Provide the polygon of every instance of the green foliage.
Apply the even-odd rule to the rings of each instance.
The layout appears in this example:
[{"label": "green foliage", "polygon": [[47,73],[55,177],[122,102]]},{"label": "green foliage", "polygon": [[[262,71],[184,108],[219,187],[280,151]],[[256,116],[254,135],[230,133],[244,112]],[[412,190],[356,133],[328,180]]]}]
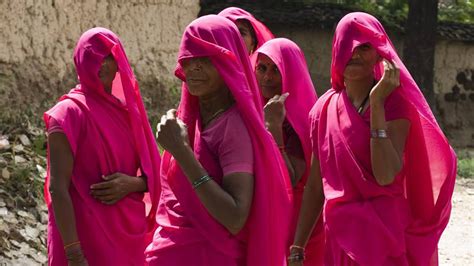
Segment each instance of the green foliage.
[{"label": "green foliage", "polygon": [[[396,26],[397,23],[402,22],[407,18],[408,10],[408,0],[325,0],[303,0],[304,4],[326,3],[335,4],[348,7],[357,10],[365,11],[383,19],[390,26]],[[454,0],[447,3],[439,1],[438,16],[438,21],[445,21],[465,23],[474,23],[474,0]]]},{"label": "green foliage", "polygon": [[458,156],[458,160],[457,171],[458,176],[465,178],[474,178],[474,156],[473,158],[474,151],[465,149],[467,150],[457,150],[456,152]]},{"label": "green foliage", "polygon": [[458,0],[452,2],[454,3],[446,4],[440,3],[438,13],[438,17],[440,21],[448,21],[466,23],[474,23],[474,0]]}]

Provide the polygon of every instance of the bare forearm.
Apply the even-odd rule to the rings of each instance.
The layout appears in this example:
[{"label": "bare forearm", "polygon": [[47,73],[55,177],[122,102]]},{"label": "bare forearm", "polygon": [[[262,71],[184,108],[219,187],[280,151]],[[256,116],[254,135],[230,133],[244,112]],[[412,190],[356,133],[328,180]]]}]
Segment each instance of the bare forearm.
[{"label": "bare forearm", "polygon": [[[237,234],[245,223],[247,216],[237,200],[233,198],[231,194],[226,191],[218,184],[215,181],[211,180],[198,187],[195,191],[201,202],[212,216],[232,233]],[[199,179],[203,176],[208,174],[197,159],[196,159],[192,150],[186,145],[177,153],[174,156],[191,183]]]},{"label": "bare forearm", "polygon": [[145,192],[148,190],[146,177],[142,176],[144,177],[131,177],[131,192]]},{"label": "bare forearm", "polygon": [[58,227],[62,240],[65,245],[78,241],[77,231],[76,227],[74,210],[71,198],[68,191],[65,189],[55,191],[51,191],[52,204],[54,212],[55,221]]},{"label": "bare forearm", "polygon": [[[380,185],[387,185],[392,183],[397,173],[401,170],[402,164],[400,157],[390,138],[371,138],[370,144],[372,169],[374,176]],[[383,103],[373,101],[375,102],[371,102],[371,129],[380,129],[387,130],[387,123],[385,120],[385,112]]]},{"label": "bare forearm", "polygon": [[283,148],[281,148],[285,146],[283,138],[282,127],[281,125],[276,126],[268,125],[267,123],[267,128],[273,137],[276,143],[280,148],[280,151],[283,158],[289,174],[291,181],[293,187],[295,187],[299,180],[299,179],[296,175],[294,167],[291,162],[291,161]]},{"label": "bare forearm", "polygon": [[296,232],[294,238],[294,245],[304,247],[308,240],[321,213],[324,202],[324,196],[323,192],[314,187],[306,186],[304,191],[302,205],[300,210],[298,222]]}]

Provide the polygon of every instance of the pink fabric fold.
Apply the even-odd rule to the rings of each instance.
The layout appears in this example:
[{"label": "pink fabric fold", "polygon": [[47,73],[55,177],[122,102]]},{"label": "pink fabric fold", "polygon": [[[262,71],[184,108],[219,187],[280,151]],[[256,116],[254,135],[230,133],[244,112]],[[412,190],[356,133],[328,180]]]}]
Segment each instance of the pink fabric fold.
[{"label": "pink fabric fold", "polygon": [[[221,11],[218,15],[225,17],[235,23],[238,19],[247,20],[251,25],[256,35],[257,41],[256,50],[260,47],[266,42],[274,38],[273,34],[262,22],[258,20],[250,13],[240,8],[236,7],[230,7]],[[252,56],[251,54],[252,59],[256,59],[254,58],[255,51]]]},{"label": "pink fabric fold", "polygon": [[[300,48],[293,41],[283,38],[277,38],[268,41],[264,44],[256,51],[256,55],[263,54],[269,57],[277,66],[282,78],[282,94],[288,92],[289,95],[285,102],[286,114],[287,119],[297,134],[301,143],[303,149],[306,165],[306,169],[300,181],[294,189],[294,211],[292,215],[292,232],[294,233],[300,210],[304,188],[308,177],[311,161],[311,155],[310,124],[307,116],[317,99],[317,95],[310,76],[304,55]],[[321,265],[323,256],[324,244],[324,232],[321,218],[318,222],[309,241],[305,251],[306,255],[305,265]]]},{"label": "pink fabric fold", "polygon": [[[420,90],[398,56],[393,45],[378,20],[367,14],[358,12],[346,15],[338,24],[333,42],[333,59],[331,68],[332,88],[320,98],[310,113],[313,145],[313,151],[320,159],[324,190],[326,201],[324,212],[328,241],[326,263],[332,265],[348,265],[355,263],[362,265],[437,265],[437,243],[449,219],[456,172],[456,156],[438,125]],[[355,48],[363,43],[370,43],[383,58],[396,62],[400,69],[400,86],[385,100],[386,120],[403,118],[410,120],[410,128],[404,151],[403,168],[391,185],[379,186],[373,177],[370,158],[370,125],[356,111],[350,102],[345,91],[343,76],[343,71]],[[383,67],[381,63],[375,70],[375,78],[380,80]],[[406,110],[400,115],[399,105],[406,106]],[[347,259],[342,259],[338,252],[342,252]]]},{"label": "pink fabric fold", "polygon": [[[51,117],[57,122],[68,139],[74,158],[74,164],[70,192],[76,217],[76,225],[82,249],[90,265],[120,264],[141,265],[144,261],[144,250],[151,237],[151,232],[155,227],[154,217],[160,193],[159,174],[160,158],[139,91],[138,85],[129,64],[121,43],[117,36],[106,28],[94,28],[85,32],[78,41],[74,54],[74,60],[80,83],[67,94],[61,97],[58,104],[44,114],[44,121],[48,130]],[[90,196],[90,185],[103,181],[101,177],[118,172],[135,176],[140,173],[147,176],[148,187],[153,205],[147,219],[142,193],[134,193],[127,196],[112,206],[104,205]],[[49,159],[48,162],[48,173],[45,184],[45,199],[49,209],[48,242],[50,265],[67,265],[64,255],[63,245],[55,221],[50,197],[47,187],[49,183]],[[98,77],[98,73],[103,59],[111,53],[118,65],[118,71],[112,85],[112,96],[106,93]]]},{"label": "pink fabric fold", "polygon": [[[189,94],[180,62],[185,58],[209,57],[228,87],[234,97],[237,109],[248,131],[253,148],[254,174],[254,195],[250,214],[244,229],[235,237],[211,216],[200,202],[186,177],[170,154],[165,151],[162,162],[162,185],[167,186],[166,193],[172,193],[177,200],[183,213],[191,224],[181,225],[174,219],[179,216],[164,208],[158,211],[157,221],[169,230],[177,231],[188,230],[186,236],[189,243],[196,241],[204,241],[203,245],[209,245],[208,254],[224,254],[226,259],[243,260],[245,265],[285,265],[285,253],[288,236],[289,221],[283,217],[288,217],[291,210],[291,196],[288,192],[291,187],[285,167],[275,143],[265,129],[263,123],[262,106],[256,82],[245,46],[237,28],[231,21],[217,15],[208,15],[195,20],[186,28],[182,40],[178,57],[178,63],[175,73],[183,82],[181,99],[177,116],[187,125],[190,143],[202,165],[209,165],[209,154],[202,153],[202,141],[200,129],[198,99]],[[154,242],[147,249],[150,255],[159,253],[161,243],[169,242],[163,234],[162,226],[155,234]],[[185,254],[197,253],[190,245]],[[210,263],[206,265],[229,265],[228,264]],[[174,242],[174,246],[187,244]],[[170,265],[181,265],[174,264],[170,259]],[[178,203],[168,202],[174,206]]]}]

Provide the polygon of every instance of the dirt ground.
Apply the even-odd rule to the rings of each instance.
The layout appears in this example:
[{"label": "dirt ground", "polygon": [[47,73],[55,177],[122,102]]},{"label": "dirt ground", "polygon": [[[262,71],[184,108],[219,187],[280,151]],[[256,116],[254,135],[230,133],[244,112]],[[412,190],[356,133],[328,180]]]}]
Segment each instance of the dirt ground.
[{"label": "dirt ground", "polygon": [[[474,265],[474,177],[467,179],[457,179],[455,190],[453,197],[453,207],[450,221],[439,243],[439,265],[444,266],[463,266]],[[0,256],[0,265],[23,265],[27,266],[34,265],[41,265],[40,261],[45,261],[45,254],[36,254],[36,256],[31,256],[34,251],[27,248],[23,248],[16,251],[14,258],[9,258]],[[38,260],[37,256],[41,256],[41,260]]]},{"label": "dirt ground", "polygon": [[442,236],[438,246],[439,250],[439,265],[456,266],[463,266],[474,265],[474,178],[467,179],[457,179],[455,190],[453,197],[453,207],[449,224]]}]

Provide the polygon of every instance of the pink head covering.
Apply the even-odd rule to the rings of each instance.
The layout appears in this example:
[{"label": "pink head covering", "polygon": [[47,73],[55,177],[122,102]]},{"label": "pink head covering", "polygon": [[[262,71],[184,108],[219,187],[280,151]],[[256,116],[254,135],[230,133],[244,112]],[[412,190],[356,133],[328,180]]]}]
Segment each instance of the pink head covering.
[{"label": "pink head covering", "polygon": [[[291,232],[294,232],[299,215],[304,189],[308,176],[311,163],[311,158],[312,150],[310,136],[310,125],[308,119],[308,114],[318,98],[310,76],[304,55],[300,48],[291,40],[284,38],[277,38],[268,41],[264,44],[256,51],[256,55],[263,54],[269,57],[277,66],[282,78],[282,94],[288,92],[289,95],[285,102],[286,117],[292,127],[296,132],[301,143],[306,164],[306,169],[300,181],[294,189],[294,211],[292,215],[293,220],[293,224]],[[320,265],[323,256],[324,242],[324,235],[321,218],[313,231],[312,236],[305,249],[306,256],[305,265]]]},{"label": "pink head covering", "polygon": [[[441,234],[448,222],[451,208],[451,202],[456,172],[456,160],[454,152],[438,125],[425,99],[408,71],[398,56],[393,45],[379,21],[369,14],[357,12],[346,15],[337,26],[333,42],[331,73],[332,89],[322,96],[311,112],[311,116],[318,125],[317,132],[312,132],[314,140],[317,141],[317,153],[321,160],[321,169],[324,180],[326,200],[325,219],[330,232],[345,252],[361,264],[368,265],[380,265],[387,256],[399,256],[405,253],[411,265],[428,265],[434,254]],[[355,48],[363,43],[369,43],[384,58],[396,63],[400,69],[400,86],[386,99],[386,116],[397,117],[396,113],[387,108],[396,98],[395,106],[407,101],[407,108],[413,109],[404,115],[410,122],[410,129],[404,151],[404,168],[393,185],[383,187],[376,184],[372,174],[370,163],[369,127],[353,109],[344,92],[345,88],[343,74],[346,65],[349,61]],[[374,70],[376,79],[380,79],[384,69],[380,62]],[[410,209],[403,211],[403,202],[394,203],[400,195],[407,200]],[[403,226],[403,215],[410,215],[408,224]],[[370,205],[356,205],[361,199],[367,200]],[[354,228],[348,227],[346,218],[353,220]],[[365,220],[357,225],[357,217]],[[386,196],[378,198],[382,195],[392,195],[393,199]],[[387,199],[394,201],[387,205]],[[325,159],[333,155],[334,159]],[[346,205],[338,204],[346,201]],[[344,161],[344,165],[337,162]]]},{"label": "pink head covering", "polygon": [[253,15],[246,11],[240,8],[234,7],[230,7],[221,11],[218,15],[225,17],[235,23],[238,19],[247,20],[251,24],[254,30],[257,39],[256,50],[261,46],[267,41],[274,38],[272,33],[263,23],[256,19]]},{"label": "pink head covering", "polygon": [[[55,106],[44,114],[45,123],[48,129],[50,118],[59,119],[65,115],[64,111],[80,109],[82,113],[77,115],[86,118],[91,126],[86,134],[77,138],[73,137],[81,130],[81,123],[63,123],[62,129],[67,137],[74,155],[80,144],[78,140],[84,141],[93,148],[98,150],[97,154],[92,156],[84,156],[75,158],[75,165],[98,164],[100,173],[95,173],[100,179],[94,181],[95,176],[84,177],[80,176],[84,169],[74,169],[72,180],[84,202],[89,202],[88,208],[98,215],[111,215],[107,217],[101,217],[104,221],[118,217],[133,206],[127,206],[126,200],[121,200],[112,207],[104,207],[89,195],[89,182],[100,182],[101,175],[110,175],[123,167],[119,163],[129,158],[117,158],[112,150],[120,150],[121,143],[112,142],[106,137],[119,134],[108,126],[114,123],[128,123],[131,131],[125,132],[133,139],[134,147],[138,154],[141,171],[147,177],[148,187],[153,205],[148,218],[148,232],[151,233],[155,226],[154,218],[160,193],[159,172],[160,158],[154,138],[140,94],[137,81],[134,76],[122,45],[118,37],[108,29],[98,27],[85,31],[77,43],[74,54],[74,61],[80,83],[67,94],[60,98],[61,105],[67,107],[62,109]],[[112,85],[112,97],[106,93],[98,75],[103,59],[111,54],[117,63],[118,71]],[[49,206],[51,200],[47,187],[49,183],[49,169],[45,184],[45,200]],[[113,235],[124,234],[127,232],[114,231],[115,226],[106,226],[102,229]],[[118,115],[110,116],[101,112],[105,110]],[[89,228],[90,232],[97,229]],[[125,116],[121,115],[125,112]]]},{"label": "pink head covering", "polygon": [[[285,261],[285,251],[289,221],[281,217],[288,217],[291,207],[288,191],[292,186],[287,182],[288,178],[284,165],[277,148],[271,137],[264,128],[260,99],[257,86],[246,49],[236,26],[228,20],[222,17],[214,15],[208,15],[195,20],[186,28],[182,40],[178,57],[178,63],[175,73],[183,82],[181,100],[178,110],[178,117],[187,125],[191,146],[200,133],[198,128],[199,111],[198,98],[189,94],[184,73],[180,63],[184,58],[209,57],[231,92],[234,98],[240,114],[247,127],[252,142],[254,155],[254,195],[250,214],[245,227],[248,231],[245,254],[247,261],[246,265],[283,265]],[[193,191],[185,176],[171,158],[170,154],[166,152],[163,156],[162,173],[168,175],[168,180],[175,182],[182,182],[183,186],[174,189],[187,189],[190,193],[180,193],[176,195],[184,209],[185,213],[189,214],[195,228],[201,232],[216,249],[220,250],[229,256],[240,256],[235,252],[234,238],[229,238],[229,232],[208,214]]]},{"label": "pink head covering", "polygon": [[[288,92],[290,96],[285,100],[286,115],[289,122],[298,135],[302,145],[308,171],[311,158],[311,142],[309,136],[310,129],[307,115],[317,100],[316,92],[311,79],[303,52],[295,43],[288,39],[284,38],[276,38],[267,42],[256,51],[257,54],[263,54],[269,57],[277,66],[280,72],[282,79],[282,94]],[[303,177],[298,186],[303,187],[306,182],[308,172],[306,172]]]}]

